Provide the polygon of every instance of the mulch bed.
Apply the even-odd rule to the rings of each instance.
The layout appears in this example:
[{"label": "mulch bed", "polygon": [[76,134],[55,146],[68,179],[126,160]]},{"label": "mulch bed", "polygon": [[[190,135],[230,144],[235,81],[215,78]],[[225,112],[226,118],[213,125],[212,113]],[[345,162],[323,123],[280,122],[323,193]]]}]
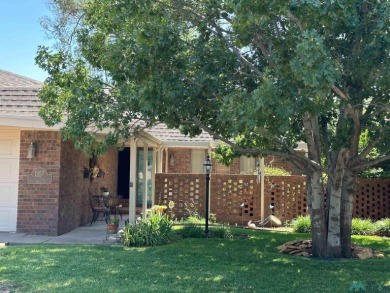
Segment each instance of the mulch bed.
[{"label": "mulch bed", "polygon": [[[311,251],[312,249],[312,240],[295,240],[283,244],[277,247],[279,251],[285,254],[300,256],[311,257],[312,255]],[[384,258],[384,254],[380,252],[367,247],[363,247],[359,246],[353,244],[351,248],[352,252],[353,258],[363,259],[374,258]]]}]

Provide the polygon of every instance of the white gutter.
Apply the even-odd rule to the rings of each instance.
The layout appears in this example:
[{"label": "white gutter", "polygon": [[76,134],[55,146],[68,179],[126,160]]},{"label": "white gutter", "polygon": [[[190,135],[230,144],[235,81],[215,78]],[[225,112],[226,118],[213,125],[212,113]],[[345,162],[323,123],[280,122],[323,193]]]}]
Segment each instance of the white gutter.
[{"label": "white gutter", "polygon": [[44,129],[47,130],[59,130],[60,126],[61,125],[57,125],[52,127],[47,126],[42,119],[36,117],[26,116],[12,116],[12,117],[8,115],[0,115],[0,126],[10,126],[24,128]]}]

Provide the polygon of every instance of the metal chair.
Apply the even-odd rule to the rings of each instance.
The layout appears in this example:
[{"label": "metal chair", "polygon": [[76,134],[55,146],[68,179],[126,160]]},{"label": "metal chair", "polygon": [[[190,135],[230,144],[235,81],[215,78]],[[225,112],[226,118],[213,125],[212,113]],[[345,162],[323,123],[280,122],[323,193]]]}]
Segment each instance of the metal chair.
[{"label": "metal chair", "polygon": [[91,191],[88,189],[90,203],[93,214],[92,220],[90,224],[91,225],[98,219],[100,214],[102,214],[102,220],[104,216],[107,225],[109,223],[110,219],[110,209],[108,203],[108,198],[107,198],[103,196],[99,196],[93,195]]}]

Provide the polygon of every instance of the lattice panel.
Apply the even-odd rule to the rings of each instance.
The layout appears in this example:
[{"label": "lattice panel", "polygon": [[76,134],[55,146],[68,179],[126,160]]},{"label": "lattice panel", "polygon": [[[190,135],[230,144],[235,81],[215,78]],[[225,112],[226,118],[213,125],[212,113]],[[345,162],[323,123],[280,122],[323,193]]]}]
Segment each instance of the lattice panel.
[{"label": "lattice panel", "polygon": [[359,179],[359,183],[356,196],[354,200],[354,210],[353,217],[362,218],[370,218],[374,220],[378,220],[384,218],[390,218],[390,182],[382,180],[372,179]]},{"label": "lattice panel", "polygon": [[[175,203],[172,213],[174,217],[180,219],[186,216],[186,208],[192,211],[201,212],[199,213],[204,214],[203,210],[205,206],[205,176],[200,174],[156,174],[156,203],[162,205],[168,205],[171,200]],[[169,209],[168,212],[171,212]]]},{"label": "lattice panel", "polygon": [[211,212],[216,214],[217,221],[240,225],[246,225],[249,220],[258,220],[260,217],[259,210],[260,198],[259,199],[260,192],[260,187],[256,182],[256,176],[240,175],[231,175],[227,176],[221,175],[212,175],[211,180]]},{"label": "lattice panel", "polygon": [[286,177],[278,176],[274,176],[270,177],[266,177],[266,186],[265,184],[266,194],[270,194],[268,208],[271,208],[271,213],[277,217],[283,222],[290,221],[300,215],[304,215],[308,213],[307,207],[306,184],[305,179],[300,176],[290,176]]},{"label": "lattice panel", "polygon": [[[210,212],[216,214],[217,221],[245,226],[249,220],[260,220],[260,185],[256,183],[256,176],[250,175],[220,175],[212,174],[210,184]],[[276,216],[283,222],[290,221],[300,215],[308,214],[306,183],[305,176],[271,176],[265,178],[265,203],[264,210],[266,218],[270,213]],[[175,204],[174,213],[177,218],[183,218],[186,205],[191,206],[204,216],[205,212],[205,174],[156,174],[156,194],[155,203],[168,205],[169,200],[173,200]],[[359,179],[359,186],[354,201],[354,217],[378,219],[390,217],[390,180]]]}]

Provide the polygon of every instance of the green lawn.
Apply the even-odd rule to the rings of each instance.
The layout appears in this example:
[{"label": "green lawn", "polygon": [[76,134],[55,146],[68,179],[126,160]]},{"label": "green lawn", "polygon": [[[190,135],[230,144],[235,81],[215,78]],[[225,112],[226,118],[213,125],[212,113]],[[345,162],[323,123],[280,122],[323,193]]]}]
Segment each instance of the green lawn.
[{"label": "green lawn", "polygon": [[0,292],[6,288],[16,292],[347,292],[355,280],[382,292],[390,292],[390,263],[390,240],[374,237],[354,237],[355,242],[373,247],[385,253],[385,259],[357,260],[318,260],[280,254],[276,248],[280,244],[295,239],[307,239],[310,235],[287,233],[278,233],[266,231],[244,231],[252,237],[242,240],[200,239],[187,239],[163,246],[143,248],[124,248],[120,246],[68,246],[50,245],[28,246],[10,246],[0,249]]}]

